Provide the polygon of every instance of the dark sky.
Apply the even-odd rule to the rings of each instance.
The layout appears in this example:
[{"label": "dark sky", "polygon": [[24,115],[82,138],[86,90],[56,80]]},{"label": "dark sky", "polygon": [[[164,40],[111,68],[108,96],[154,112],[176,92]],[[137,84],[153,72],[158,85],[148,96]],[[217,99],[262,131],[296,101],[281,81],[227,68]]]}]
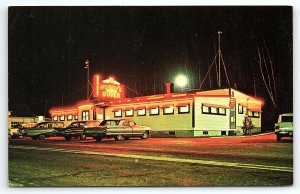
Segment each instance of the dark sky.
[{"label": "dark sky", "polygon": [[[90,74],[98,72],[105,76],[114,75],[118,81],[144,95],[156,94],[165,92],[165,82],[173,82],[176,75],[183,72],[189,76],[189,89],[198,89],[215,55],[217,46],[217,31],[222,31],[221,42],[222,54],[224,58],[231,86],[250,95],[254,95],[254,77],[256,81],[257,96],[264,98],[266,102],[264,112],[268,114],[266,110],[273,110],[269,96],[262,80],[258,60],[257,47],[264,53],[265,61],[269,65],[268,50],[274,69],[274,76],[276,81],[278,112],[292,112],[293,90],[292,21],[292,7],[202,7],[129,7],[123,6],[119,7],[9,7],[8,34],[9,110],[26,114],[44,115],[50,107],[61,105],[63,100],[64,105],[73,104],[79,100],[86,98],[86,71],[83,64],[86,59],[90,60]],[[217,88],[215,68],[213,67],[210,75],[211,85],[207,77],[202,88],[206,90]],[[228,87],[223,73],[222,87]],[[128,97],[132,97],[133,93],[128,92]]]}]

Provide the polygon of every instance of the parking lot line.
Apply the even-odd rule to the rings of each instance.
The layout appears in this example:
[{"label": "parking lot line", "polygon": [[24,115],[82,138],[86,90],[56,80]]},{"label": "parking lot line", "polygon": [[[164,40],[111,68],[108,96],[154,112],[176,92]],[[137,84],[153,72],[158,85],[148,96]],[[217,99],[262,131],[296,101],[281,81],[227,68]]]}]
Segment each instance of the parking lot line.
[{"label": "parking lot line", "polygon": [[164,157],[156,156],[142,155],[126,154],[122,154],[103,152],[86,151],[76,150],[62,149],[50,148],[46,148],[27,146],[16,146],[10,145],[9,148],[16,149],[32,150],[45,151],[57,152],[70,153],[93,155],[119,157],[137,159],[151,160],[160,161],[175,162],[184,163],[188,163],[206,165],[217,166],[226,167],[230,167],[243,168],[252,169],[267,170],[274,171],[293,172],[293,168],[291,167],[275,166],[265,165],[251,164],[232,162],[225,162],[208,160],[192,159],[179,158],[171,157]]}]

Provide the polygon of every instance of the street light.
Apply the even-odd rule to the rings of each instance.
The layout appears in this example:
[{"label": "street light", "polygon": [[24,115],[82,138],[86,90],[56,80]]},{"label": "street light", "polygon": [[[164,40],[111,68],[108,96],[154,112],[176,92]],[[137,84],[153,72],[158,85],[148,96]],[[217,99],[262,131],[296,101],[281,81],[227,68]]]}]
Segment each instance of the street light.
[{"label": "street light", "polygon": [[187,82],[188,81],[186,76],[181,74],[182,75],[178,75],[175,80],[175,84],[178,86],[182,88],[182,92],[183,91],[183,87],[186,86]]},{"label": "street light", "polygon": [[85,67],[83,67],[87,69],[87,100],[89,100],[89,60],[86,60],[85,63]]}]

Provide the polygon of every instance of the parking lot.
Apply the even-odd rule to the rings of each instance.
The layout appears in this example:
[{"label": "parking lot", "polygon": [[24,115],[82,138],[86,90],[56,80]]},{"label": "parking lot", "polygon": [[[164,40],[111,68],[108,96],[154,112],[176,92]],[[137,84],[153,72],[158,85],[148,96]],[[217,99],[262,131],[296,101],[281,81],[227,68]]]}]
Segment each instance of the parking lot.
[{"label": "parking lot", "polygon": [[54,137],[43,140],[33,140],[29,138],[17,139],[9,139],[9,181],[12,186],[254,186],[289,185],[293,184],[293,140],[289,138],[283,138],[280,142],[276,142],[276,136],[272,133],[257,136],[239,137],[193,138],[151,138],[147,139],[135,138],[116,142],[112,139],[104,139],[99,142],[89,138],[85,140],[74,139],[67,141],[60,137]]}]

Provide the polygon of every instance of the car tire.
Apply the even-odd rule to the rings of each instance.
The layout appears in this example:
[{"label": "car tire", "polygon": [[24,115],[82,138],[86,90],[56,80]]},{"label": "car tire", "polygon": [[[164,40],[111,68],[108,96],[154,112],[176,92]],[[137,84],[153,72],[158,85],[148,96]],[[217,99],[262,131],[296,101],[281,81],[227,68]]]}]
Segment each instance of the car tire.
[{"label": "car tire", "polygon": [[125,140],[129,140],[130,137],[124,137]]},{"label": "car tire", "polygon": [[281,136],[279,135],[277,135],[277,141],[280,141],[281,140]]},{"label": "car tire", "polygon": [[39,141],[40,140],[44,140],[45,139],[45,135],[43,134],[42,134],[38,136]]},{"label": "car tire", "polygon": [[39,138],[35,136],[34,136],[30,138],[32,138],[32,140],[37,140]]},{"label": "car tire", "polygon": [[122,140],[122,135],[118,134],[120,135],[118,135],[114,137],[116,141],[118,141]]},{"label": "car tire", "polygon": [[80,140],[85,140],[86,138],[86,136],[84,135],[80,135]]},{"label": "car tire", "polygon": [[102,139],[102,137],[95,137],[93,138],[97,141],[101,141]]},{"label": "car tire", "polygon": [[146,131],[142,134],[141,138],[143,139],[147,139],[149,135],[149,133],[150,132]]},{"label": "car tire", "polygon": [[64,137],[66,141],[67,139],[68,141],[71,140],[71,136],[66,136]]}]

